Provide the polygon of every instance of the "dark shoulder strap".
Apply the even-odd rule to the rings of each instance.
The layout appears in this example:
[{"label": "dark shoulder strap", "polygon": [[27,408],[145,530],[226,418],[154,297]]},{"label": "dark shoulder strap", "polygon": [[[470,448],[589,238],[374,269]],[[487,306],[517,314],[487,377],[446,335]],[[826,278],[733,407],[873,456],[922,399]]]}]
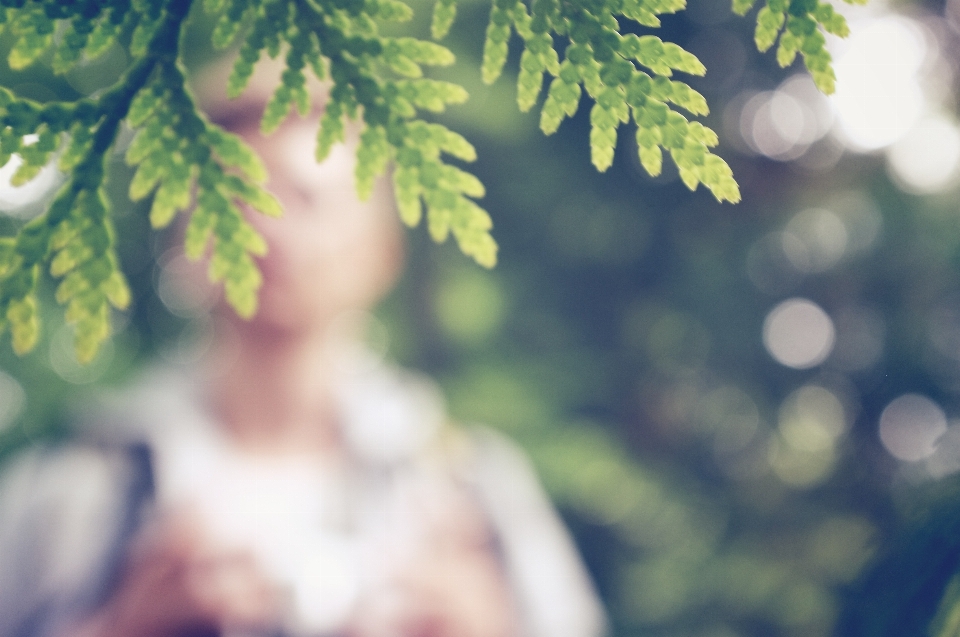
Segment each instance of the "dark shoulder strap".
[{"label": "dark shoulder strap", "polygon": [[124,564],[132,541],[140,528],[147,510],[152,505],[155,492],[155,484],[152,452],[148,444],[139,442],[126,445],[119,451],[127,456],[130,467],[129,482],[125,491],[123,513],[116,528],[113,549],[108,556],[105,564],[103,582],[96,598],[90,600],[93,607],[100,605],[113,594],[123,575]]},{"label": "dark shoulder strap", "polygon": [[[112,477],[118,482],[114,491],[119,514],[113,519],[104,519],[102,530],[107,546],[82,583],[78,583],[74,590],[21,591],[25,604],[14,604],[19,610],[19,619],[13,618],[13,631],[9,637],[47,637],[55,634],[68,624],[101,605],[112,595],[119,583],[130,543],[141,525],[145,510],[152,502],[154,490],[153,470],[150,450],[146,445],[137,443],[120,445],[92,445],[108,464],[117,468]],[[42,568],[50,569],[51,551],[44,551],[44,543],[25,538],[11,538],[15,543],[33,547],[33,552],[47,553],[24,557]],[[42,464],[53,470],[71,450],[84,449],[84,444],[72,447],[47,449],[43,454]],[[42,524],[51,511],[48,504],[45,508],[36,508],[34,513],[26,510],[26,518],[20,528],[23,532]],[[65,484],[59,501],[65,506],[71,496],[69,485]],[[38,470],[45,471],[42,465]]]}]

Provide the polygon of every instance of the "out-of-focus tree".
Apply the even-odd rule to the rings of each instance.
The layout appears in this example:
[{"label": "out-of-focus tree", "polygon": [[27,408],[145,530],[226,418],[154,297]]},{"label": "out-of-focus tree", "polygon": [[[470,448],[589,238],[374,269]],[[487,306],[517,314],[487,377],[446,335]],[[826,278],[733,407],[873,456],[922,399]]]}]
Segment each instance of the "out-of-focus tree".
[{"label": "out-of-focus tree", "polygon": [[[503,260],[493,275],[457,267],[448,254],[414,252],[422,296],[406,296],[411,346],[398,347],[445,381],[456,413],[465,419],[500,423],[525,443],[576,529],[611,607],[618,635],[833,635],[842,609],[862,604],[857,577],[876,551],[890,542],[918,487],[956,470],[957,361],[957,192],[960,150],[956,111],[957,5],[930,4],[852,12],[850,41],[835,45],[838,95],[828,100],[795,68],[785,72],[743,45],[741,25],[717,7],[692,5],[687,17],[670,22],[670,39],[735,75],[692,81],[714,108],[704,123],[720,131],[721,147],[742,187],[743,202],[733,209],[684,190],[675,172],[652,180],[626,155],[604,175],[584,175],[584,118],[576,118],[555,138],[541,142],[522,133],[530,121],[491,108],[492,98],[450,115],[479,142],[478,176],[497,187],[486,202],[497,214]],[[941,586],[949,582],[952,565],[917,547],[915,564],[942,569]],[[906,581],[893,578],[887,593],[909,609]],[[487,116],[498,117],[497,131],[481,132]],[[890,599],[862,612],[895,608]]]},{"label": "out-of-focus tree", "polygon": [[[468,137],[477,145],[476,175],[490,187],[484,204],[496,220],[501,262],[492,272],[475,268],[452,249],[428,247],[423,236],[412,234],[408,277],[384,309],[372,343],[441,379],[457,418],[500,426],[525,444],[575,532],[609,607],[616,635],[730,637],[829,635],[844,607],[858,606],[882,628],[894,626],[891,616],[924,581],[939,582],[944,605],[930,604],[914,627],[949,619],[951,564],[938,561],[928,542],[903,540],[880,555],[910,555],[908,563],[942,571],[856,578],[907,518],[922,529],[948,528],[950,498],[916,513],[917,482],[937,490],[958,466],[956,417],[960,412],[960,226],[957,222],[958,157],[956,60],[960,59],[960,2],[873,7],[849,13],[853,36],[843,45],[831,40],[838,75],[836,97],[824,99],[802,69],[780,67],[752,49],[753,23],[733,17],[726,5],[696,2],[683,14],[665,16],[658,35],[697,55],[710,72],[688,82],[712,107],[702,123],[719,132],[719,153],[731,164],[744,198],[738,206],[721,206],[705,191],[690,193],[669,161],[658,178],[649,177],[635,152],[621,152],[602,176],[590,168],[591,112],[582,109],[547,139],[536,133],[537,117],[516,111],[511,82],[484,88],[477,71],[490,4],[463,2],[446,44],[464,62],[432,77],[466,86],[472,99],[436,120]],[[87,367],[76,364],[70,331],[53,310],[35,351],[21,358],[0,352],[0,421],[7,425],[0,442],[6,451],[34,438],[68,431],[59,406],[94,383],[112,383],[150,355],[188,363],[204,349],[210,298],[190,296],[172,285],[181,262],[150,234],[147,203],[125,200],[131,169],[112,155],[106,187],[117,215],[118,255],[133,292],[130,314],[113,316],[126,325]],[[43,103],[103,89],[127,66],[122,47],[58,80],[44,71],[3,77],[21,93]],[[859,594],[880,580],[889,596],[870,609]],[[509,74],[524,54],[516,42],[507,49]],[[634,150],[635,135],[619,130],[617,144]],[[52,299],[50,283],[41,283],[40,294]],[[933,529],[908,538],[939,538]],[[3,219],[11,231],[23,221]],[[428,31],[425,19],[410,28]]]}]

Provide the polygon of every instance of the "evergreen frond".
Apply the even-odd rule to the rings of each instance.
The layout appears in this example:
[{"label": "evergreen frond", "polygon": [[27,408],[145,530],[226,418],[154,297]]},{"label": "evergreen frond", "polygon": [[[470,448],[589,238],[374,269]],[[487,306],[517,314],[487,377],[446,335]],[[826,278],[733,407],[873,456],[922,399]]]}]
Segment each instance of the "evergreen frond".
[{"label": "evergreen frond", "polygon": [[[40,332],[37,284],[43,271],[58,280],[55,298],[74,327],[78,357],[89,361],[110,332],[110,308],[125,308],[130,296],[115,254],[116,239],[104,190],[105,163],[122,123],[137,131],[124,157],[135,170],[128,192],[133,200],[149,199],[149,221],[157,229],[189,212],[184,246],[191,259],[210,253],[209,275],[224,285],[227,300],[245,317],[255,312],[260,276],[254,259],[266,246],[240,211],[244,205],[276,217],[281,205],[261,186],[267,175],[261,161],[240,139],[202,118],[184,84],[180,46],[182,29],[193,5],[199,3],[216,20],[211,39],[217,49],[240,45],[225,91],[232,98],[242,93],[260,58],[283,56],[284,70],[260,120],[263,131],[276,130],[293,109],[304,115],[311,111],[310,74],[325,82],[328,89],[315,149],[319,161],[355,130],[359,135],[355,183],[364,197],[393,164],[392,180],[400,218],[410,227],[425,221],[428,233],[439,242],[452,235],[462,251],[487,268],[495,265],[497,252],[490,215],[475,202],[486,192],[478,178],[448,160],[473,161],[477,152],[463,136],[422,117],[468,99],[462,86],[430,77],[430,68],[454,63],[452,51],[434,41],[382,35],[378,23],[410,21],[414,10],[403,0],[120,0],[81,2],[2,0],[1,20],[11,43],[7,63],[15,70],[44,62],[60,74],[125,42],[130,56],[129,68],[116,83],[95,97],[42,105],[0,88],[0,164],[17,155],[23,162],[11,180],[16,185],[29,181],[55,157],[68,178],[44,214],[21,227],[15,237],[0,238],[0,329],[9,329],[17,353],[33,348]],[[521,45],[516,100],[522,112],[540,106],[540,128],[550,135],[587,100],[589,104],[591,160],[601,172],[613,164],[621,125],[634,125],[640,163],[652,175],[660,174],[665,151],[677,166],[682,180],[691,189],[703,184],[720,201],[738,201],[740,194],[728,165],[710,150],[718,143],[716,133],[678,111],[701,117],[710,111],[705,98],[683,81],[683,75],[704,75],[704,64],[684,48],[651,34],[637,35],[628,23],[657,29],[662,16],[684,10],[686,0],[492,0],[481,62],[482,80],[491,84],[503,73],[514,33]],[[845,37],[848,24],[826,0],[765,0],[756,17],[755,41],[760,51],[776,47],[776,61],[786,67],[799,55],[823,92],[833,91],[834,77],[824,33]],[[432,38],[444,38],[454,22],[457,0],[435,0],[431,23]],[[732,11],[742,15],[751,10],[755,0],[733,0]]]}]

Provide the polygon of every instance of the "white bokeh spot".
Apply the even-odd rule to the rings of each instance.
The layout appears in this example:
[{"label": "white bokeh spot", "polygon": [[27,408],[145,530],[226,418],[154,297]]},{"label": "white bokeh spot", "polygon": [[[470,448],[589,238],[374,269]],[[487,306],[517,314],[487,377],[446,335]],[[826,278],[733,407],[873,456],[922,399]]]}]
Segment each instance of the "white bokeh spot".
[{"label": "white bokeh spot", "polygon": [[879,435],[882,443],[889,453],[899,460],[914,462],[931,456],[936,449],[936,442],[947,430],[947,421],[943,410],[929,398],[918,394],[905,394],[892,401],[882,412],[879,424]]},{"label": "white bokeh spot", "polygon": [[839,125],[839,135],[847,145],[856,150],[865,151],[877,150],[892,144],[909,132],[925,113],[926,101],[919,74],[928,53],[928,47],[922,29],[913,21],[902,16],[888,15],[851,25],[851,35],[837,55],[834,66],[837,78],[836,92],[832,97]]},{"label": "white bokeh spot", "polygon": [[887,153],[891,176],[901,189],[916,194],[927,194],[942,191],[956,184],[960,178],[960,129],[955,122],[941,115],[932,115],[923,119],[905,136],[890,147]]},{"label": "white bokeh spot", "polygon": [[792,298],[781,303],[768,313],[763,326],[763,342],[767,350],[776,361],[788,367],[799,369],[806,369],[821,364],[831,353],[835,340],[835,330],[832,320],[820,306],[810,300],[801,298]]}]

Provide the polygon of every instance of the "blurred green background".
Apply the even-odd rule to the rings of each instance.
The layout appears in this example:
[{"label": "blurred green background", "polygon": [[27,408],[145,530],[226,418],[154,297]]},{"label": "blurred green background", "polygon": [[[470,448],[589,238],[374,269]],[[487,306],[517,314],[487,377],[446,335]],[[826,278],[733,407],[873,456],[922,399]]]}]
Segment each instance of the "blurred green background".
[{"label": "blurred green background", "polygon": [[[670,167],[656,180],[642,173],[630,130],[622,130],[615,165],[601,176],[589,164],[587,104],[550,139],[539,134],[536,114],[518,114],[509,77],[488,88],[479,83],[479,59],[489,3],[464,0],[449,43],[460,63],[442,74],[469,87],[472,100],[442,118],[478,146],[477,174],[489,188],[484,204],[494,218],[501,263],[490,273],[474,266],[450,245],[434,246],[420,228],[409,233],[408,273],[379,313],[382,341],[393,358],[428,373],[442,383],[455,419],[500,427],[526,447],[574,533],[608,608],[615,635],[729,637],[832,635],[841,615],[870,612],[850,586],[873,560],[892,553],[915,504],[960,467],[960,134],[957,121],[960,62],[960,1],[897,4],[872,0],[867,9],[845,8],[854,34],[846,43],[831,40],[838,71],[838,94],[829,100],[819,95],[796,65],[784,70],[752,45],[752,17],[736,18],[721,0],[693,0],[688,12],[665,19],[661,34],[699,55],[709,74],[691,81],[713,107],[705,123],[720,133],[720,154],[730,163],[743,191],[743,203],[719,206],[706,191],[688,192]],[[156,356],[188,362],[210,336],[197,300],[176,297],[167,281],[176,264],[164,256],[164,238],[150,235],[144,209],[123,199],[129,173],[118,155],[112,179],[124,268],[136,291],[133,311],[116,318],[120,333],[89,368],[78,367],[57,311],[40,347],[20,360],[0,347],[0,457],[34,441],[69,433],[68,404],[100,385],[116,383]],[[63,80],[36,69],[24,74],[0,71],[1,82],[39,100],[77,96],[107,85],[125,65],[124,53],[119,49]],[[37,209],[24,194],[0,188],[0,231],[6,233]],[[892,609],[911,574],[900,565],[896,575],[871,575]],[[954,567],[919,547],[907,563]],[[932,524],[960,500],[949,496],[925,514]]]}]

